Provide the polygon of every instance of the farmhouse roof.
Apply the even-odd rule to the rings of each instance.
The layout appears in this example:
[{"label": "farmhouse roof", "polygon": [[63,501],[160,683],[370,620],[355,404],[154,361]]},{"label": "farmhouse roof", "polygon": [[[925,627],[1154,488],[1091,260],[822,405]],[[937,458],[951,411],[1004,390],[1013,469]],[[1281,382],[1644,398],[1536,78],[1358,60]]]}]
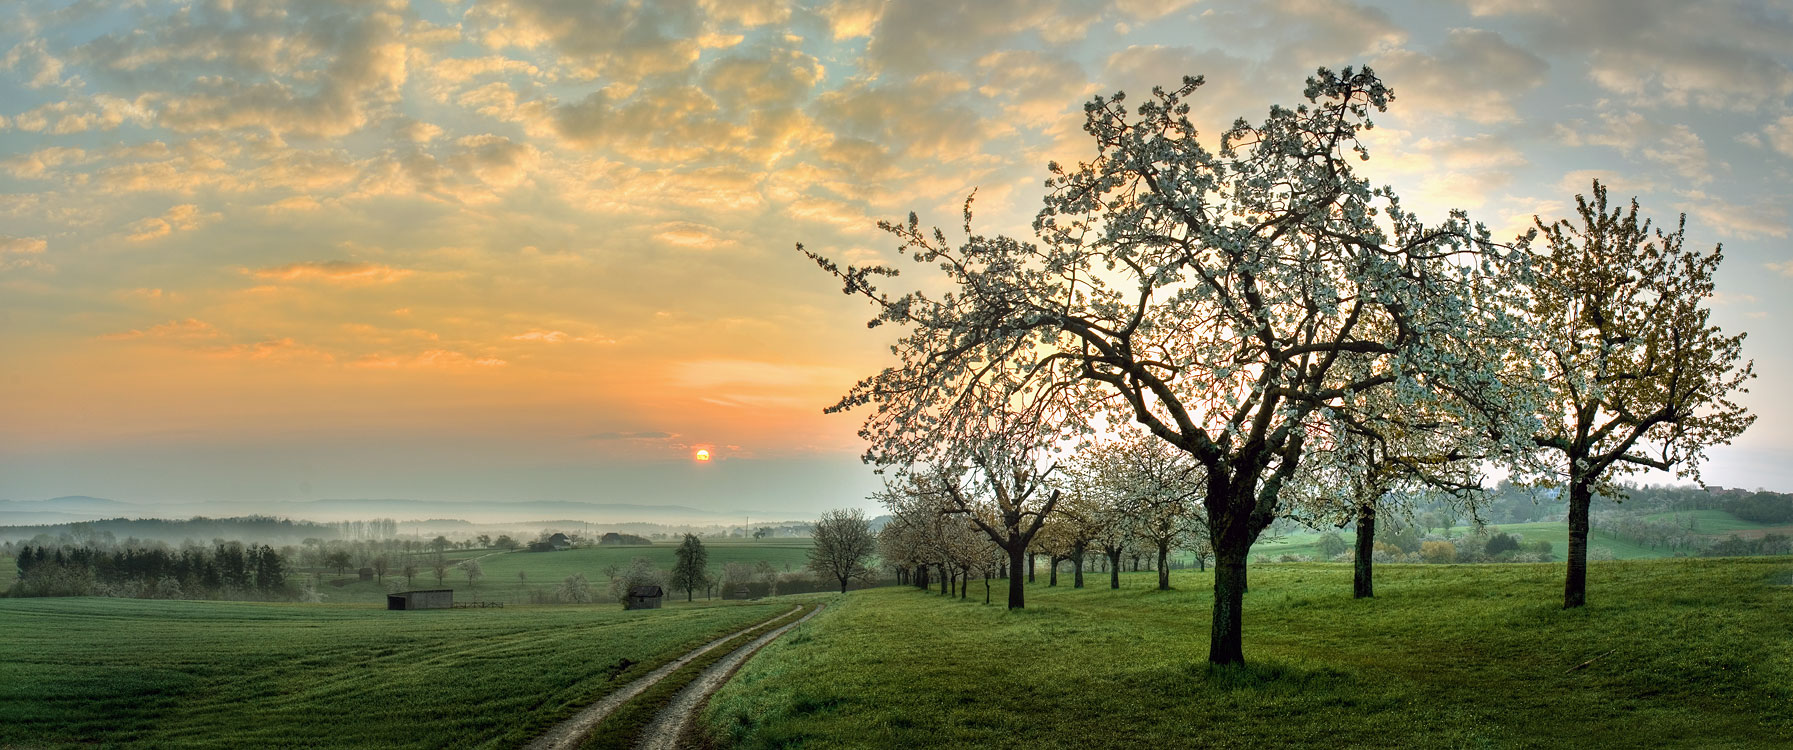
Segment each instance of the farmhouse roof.
[{"label": "farmhouse roof", "polygon": [[637,586],[630,589],[629,595],[633,597],[659,597],[663,596],[663,591],[661,587],[657,585],[646,585],[642,586]]}]

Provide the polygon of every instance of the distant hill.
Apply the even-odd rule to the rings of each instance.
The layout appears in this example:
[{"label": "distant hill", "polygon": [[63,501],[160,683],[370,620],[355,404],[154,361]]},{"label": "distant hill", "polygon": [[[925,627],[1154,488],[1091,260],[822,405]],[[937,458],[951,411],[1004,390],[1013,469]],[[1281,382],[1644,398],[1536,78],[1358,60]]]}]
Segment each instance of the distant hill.
[{"label": "distant hill", "polygon": [[78,495],[31,501],[0,500],[0,524],[24,525],[66,523],[124,516],[151,515],[150,509],[143,506],[102,498]]}]

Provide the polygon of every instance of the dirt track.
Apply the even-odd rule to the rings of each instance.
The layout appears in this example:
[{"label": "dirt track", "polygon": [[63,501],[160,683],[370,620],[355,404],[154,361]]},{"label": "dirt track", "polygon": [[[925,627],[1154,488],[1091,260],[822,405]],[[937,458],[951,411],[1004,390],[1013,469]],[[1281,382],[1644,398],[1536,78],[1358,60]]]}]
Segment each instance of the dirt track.
[{"label": "dirt track", "polygon": [[[787,617],[802,608],[799,606],[790,611],[772,617],[736,632],[721,637],[695,649],[614,691],[572,717],[560,723],[526,746],[530,750],[559,750],[576,747],[596,725],[628,701],[693,660],[729,641],[741,636],[780,618]],[[790,623],[772,632],[779,633],[796,623]]]},{"label": "dirt track", "polygon": [[671,700],[652,721],[644,731],[638,750],[675,750],[683,746],[681,741],[689,729],[693,720],[707,701],[733,674],[745,661],[760,649],[788,631],[800,625],[822,610],[820,605],[802,617],[772,630],[727,655],[706,669]]}]

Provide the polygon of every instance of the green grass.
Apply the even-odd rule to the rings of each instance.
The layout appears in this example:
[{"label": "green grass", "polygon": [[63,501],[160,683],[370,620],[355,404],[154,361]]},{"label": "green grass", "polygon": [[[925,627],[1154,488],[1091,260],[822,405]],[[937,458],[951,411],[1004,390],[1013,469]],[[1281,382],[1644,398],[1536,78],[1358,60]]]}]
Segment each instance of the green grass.
[{"label": "green grass", "polygon": [[[1546,540],[1552,544],[1552,554],[1559,560],[1566,556],[1568,545],[1568,526],[1562,522],[1529,522],[1531,523],[1490,524],[1485,527],[1489,536],[1501,532],[1521,534],[1526,541]],[[1273,559],[1285,554],[1306,555],[1321,561],[1318,543],[1323,533],[1300,533],[1286,535],[1274,541],[1253,544],[1252,558],[1265,557]],[[1658,550],[1617,537],[1596,527],[1591,530],[1589,540],[1590,550],[1606,549],[1612,553],[1613,559],[1623,560],[1673,557],[1673,550]],[[1473,527],[1465,525],[1444,529],[1433,529],[1433,535],[1446,535],[1455,540],[1474,533]],[[1347,530],[1339,532],[1348,547],[1354,543],[1355,531]]]},{"label": "green grass", "polygon": [[[98,744],[164,747],[515,747],[616,687],[704,642],[790,608],[789,602],[697,606],[626,612],[615,605],[393,612],[364,607],[257,603],[80,599],[0,599],[0,747],[55,747]],[[638,663],[616,675],[611,670],[624,657]]]},{"label": "green grass", "polygon": [[[530,590],[550,592],[569,576],[582,573],[596,590],[602,593],[609,583],[603,571],[610,565],[625,566],[635,557],[647,557],[669,571],[675,561],[676,544],[665,543],[648,546],[591,547],[551,552],[498,552],[487,550],[450,552],[446,557],[452,564],[468,558],[478,558],[485,577],[470,586],[463,572],[451,568],[440,586],[429,568],[433,555],[427,554],[417,557],[418,575],[407,585],[405,577],[389,573],[385,578],[387,584],[396,581],[405,588],[453,588],[458,600],[485,600],[512,603],[528,602]],[[782,572],[800,570],[807,564],[807,551],[813,546],[809,538],[784,538],[759,541],[706,542],[713,576],[720,577],[723,564],[733,562],[752,564],[765,560]],[[339,577],[328,572],[318,590],[325,603],[383,603],[387,587],[378,581],[355,581],[339,588],[328,582]],[[518,578],[518,572],[526,573],[526,580]],[[695,595],[702,600],[703,591]]]},{"label": "green grass", "polygon": [[1711,535],[1728,535],[1735,532],[1771,528],[1773,526],[1739,518],[1725,511],[1717,510],[1694,510],[1653,514],[1644,516],[1645,520],[1660,523],[1667,523],[1690,529],[1694,534]]},{"label": "green grass", "polygon": [[1590,569],[1590,606],[1561,610],[1561,564],[1379,565],[1377,599],[1351,599],[1349,566],[1330,563],[1254,567],[1245,606],[1245,668],[1210,671],[1206,664],[1211,577],[1175,573],[1173,592],[1155,591],[1153,574],[1127,574],[1123,589],[1029,586],[1029,609],[1013,612],[897,587],[853,592],[810,622],[805,639],[782,639],[751,661],[716,697],[702,720],[719,743],[745,748],[820,747],[1626,747],[1745,748],[1793,745],[1793,586],[1793,558],[1595,562]]}]

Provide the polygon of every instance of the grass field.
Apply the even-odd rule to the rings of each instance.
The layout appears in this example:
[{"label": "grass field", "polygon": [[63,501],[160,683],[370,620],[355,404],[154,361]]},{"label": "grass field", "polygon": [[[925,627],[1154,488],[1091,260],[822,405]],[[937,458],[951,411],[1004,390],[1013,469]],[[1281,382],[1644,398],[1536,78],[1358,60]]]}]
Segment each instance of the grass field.
[{"label": "grass field", "polygon": [[[608,585],[604,570],[611,565],[626,566],[634,557],[648,557],[663,569],[670,569],[675,561],[676,544],[666,543],[645,546],[590,547],[553,552],[501,552],[486,550],[450,552],[446,558],[452,563],[471,558],[478,558],[485,577],[471,587],[462,572],[451,569],[440,587],[428,567],[433,555],[418,556],[419,573],[408,588],[455,588],[457,600],[485,600],[517,603],[529,601],[529,589],[551,591],[566,577],[582,573],[600,594]],[[768,561],[780,571],[799,571],[807,564],[807,553],[812,545],[808,537],[754,541],[706,541],[712,575],[719,578],[724,563]],[[326,584],[317,589],[326,603],[383,603],[387,587],[377,582],[353,582],[340,587],[327,583],[338,576],[326,573]],[[388,573],[386,580],[404,582],[405,578]],[[518,572],[526,573],[526,579],[519,579]]]},{"label": "grass field", "polygon": [[[1526,541],[1546,540],[1552,544],[1553,554],[1559,561],[1567,553],[1568,537],[1567,525],[1562,522],[1532,522],[1534,523],[1490,524],[1485,527],[1487,535],[1504,532],[1521,534]],[[1276,540],[1255,544],[1252,549],[1253,559],[1260,556],[1272,558],[1286,554],[1310,556],[1317,560],[1321,558],[1318,546],[1322,533],[1300,533],[1287,535]],[[1628,541],[1594,527],[1589,535],[1590,550],[1606,549],[1612,553],[1614,560],[1663,558],[1673,556],[1673,551],[1654,549]],[[1473,528],[1466,525],[1443,529],[1435,529],[1432,533],[1457,539],[1474,532]],[[1338,532],[1348,546],[1354,542],[1355,534],[1350,529]],[[1730,514],[1714,511],[1728,518]],[[1749,523],[1732,518],[1739,523]]]},{"label": "grass field", "polygon": [[1378,598],[1352,600],[1348,565],[1290,564],[1255,567],[1245,605],[1245,668],[1211,671],[1205,666],[1211,578],[1178,571],[1172,592],[1155,591],[1153,574],[1127,574],[1122,589],[1030,586],[1028,609],[1015,612],[902,588],[867,589],[841,597],[810,624],[805,638],[772,644],[717,695],[703,721],[726,744],[747,748],[798,747],[1562,747],[1771,748],[1793,745],[1793,558],[1598,561],[1590,567],[1590,607],[1561,610],[1562,565],[1379,565]]},{"label": "grass field", "polygon": [[[666,609],[625,612],[615,605],[397,612],[346,606],[111,599],[0,599],[0,748],[129,745],[157,747],[515,747],[614,688],[699,644],[790,608],[787,602],[712,606],[669,605]],[[624,657],[638,663],[615,675],[612,668]]]},{"label": "grass field", "polygon": [[1727,535],[1738,532],[1753,531],[1772,527],[1768,525],[1738,518],[1727,512],[1719,510],[1696,510],[1653,514],[1643,517],[1648,521],[1673,524],[1687,528],[1694,533],[1705,535]]}]

